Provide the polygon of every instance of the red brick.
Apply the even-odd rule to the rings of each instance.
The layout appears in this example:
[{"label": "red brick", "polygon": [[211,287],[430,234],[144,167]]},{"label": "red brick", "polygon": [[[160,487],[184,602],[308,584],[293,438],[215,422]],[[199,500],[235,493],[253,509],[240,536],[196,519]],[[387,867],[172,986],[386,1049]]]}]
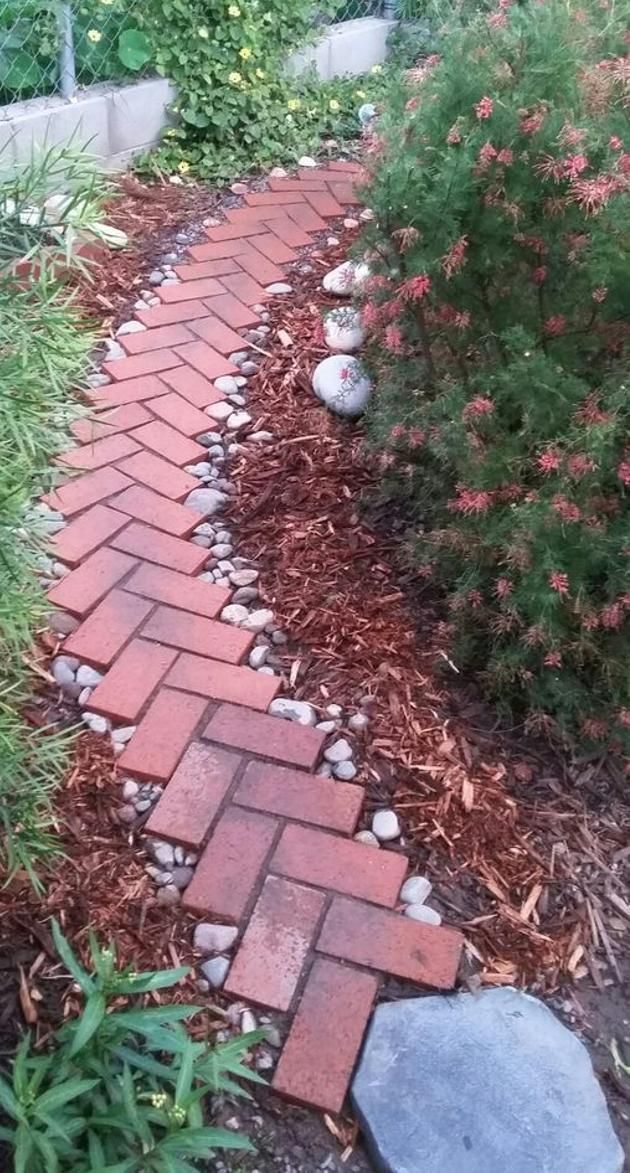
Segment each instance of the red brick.
[{"label": "red brick", "polygon": [[184,324],[174,323],[169,325],[123,335],[120,339],[121,344],[128,354],[135,355],[166,347],[172,347],[190,340],[192,336]]},{"label": "red brick", "polygon": [[183,500],[191,491],[199,486],[198,478],[183,472],[179,467],[146,450],[138,453],[119,463],[119,467],[125,474],[170,499],[177,501]]},{"label": "red brick", "polygon": [[87,614],[107,593],[116,584],[137,565],[136,560],[124,553],[103,546],[93,553],[78,567],[72,571],[48,592],[48,599],[54,604],[79,616]]},{"label": "red brick", "polygon": [[302,772],[258,761],[252,761],[248,765],[235,793],[234,801],[242,805],[277,815],[350,834],[354,831],[361,811],[364,795],[362,787],[319,777]]},{"label": "red brick", "polygon": [[205,738],[229,745],[239,749],[308,769],[315,767],[325,735],[319,731],[267,715],[248,713],[236,706],[224,704],[214,714],[203,734]]},{"label": "red brick", "polygon": [[139,445],[127,436],[115,434],[70,450],[62,454],[57,458],[58,462],[77,469],[90,470],[97,469],[130,455],[139,450]]},{"label": "red brick", "polygon": [[148,526],[133,522],[115,536],[110,543],[113,547],[138,556],[152,563],[166,566],[187,575],[196,574],[202,569],[208,559],[208,551],[198,546],[170,536]]},{"label": "red brick", "polygon": [[212,915],[238,922],[254,895],[254,889],[273,843],[277,828],[277,821],[260,814],[230,806],[220,819],[196,867],[194,877],[183,894],[183,907],[195,913]]},{"label": "red brick", "polygon": [[103,370],[118,382],[147,375],[179,365],[181,361],[173,350],[165,348],[139,355],[103,363]]},{"label": "red brick", "polygon": [[128,523],[128,517],[107,507],[97,504],[73,520],[61,531],[51,537],[50,542],[55,557],[71,566],[75,566]]},{"label": "red brick", "polygon": [[108,667],[146,617],[150,614],[153,604],[143,599],[120,590],[114,589],[104,598],[73,634],[66,639],[63,649],[69,654],[74,655],[98,668]]},{"label": "red brick", "polygon": [[306,232],[314,232],[326,230],[327,226],[325,222],[310,205],[304,204],[302,205],[294,205],[287,207],[287,213],[292,220]]},{"label": "red brick", "polygon": [[197,281],[191,281],[169,286],[158,286],[156,292],[162,302],[167,304],[171,304],[194,299],[209,297],[222,292],[222,286],[218,280],[211,278],[207,278]]},{"label": "red brick", "polygon": [[243,338],[218,318],[213,316],[206,317],[208,318],[198,319],[193,325],[195,333],[204,341],[220,353],[226,355],[243,348],[244,342]]},{"label": "red brick", "polygon": [[326,916],[317,944],[318,951],[359,965],[393,974],[401,978],[439,989],[452,989],[455,983],[463,942],[463,936],[454,929],[421,923],[391,912],[347,898],[335,897]]},{"label": "red brick", "polygon": [[[244,226],[242,229],[233,225],[224,225],[218,228],[205,230],[212,243],[193,246],[187,251],[193,259],[200,262],[217,259],[238,257],[243,250],[243,238],[263,229],[259,226]],[[225,284],[222,279],[221,284]]]},{"label": "red brick", "polygon": [[258,315],[231,293],[224,294],[207,300],[206,306],[229,326],[235,329],[256,325],[260,320]]},{"label": "red brick", "polygon": [[202,341],[193,341],[177,348],[180,357],[207,378],[212,379],[222,375],[237,373],[237,368],[222,355]]},{"label": "red brick", "polygon": [[113,503],[120,511],[174,536],[181,537],[188,537],[203,520],[203,515],[187,507],[168,500],[143,486],[133,485],[117,497]]},{"label": "red brick", "polygon": [[357,175],[361,174],[363,169],[357,162],[349,160],[339,160],[335,161],[330,161],[328,165],[329,170],[350,173]]},{"label": "red brick", "polygon": [[297,174],[298,179],[305,182],[311,182],[315,180],[324,184],[326,177],[326,169],[322,167],[318,167],[317,169],[299,168]]},{"label": "red brick", "polygon": [[230,592],[211,583],[190,577],[176,571],[144,562],[132,575],[125,585],[125,589],[179,609],[189,611],[196,615],[211,618],[215,617],[226,604],[231,596]]},{"label": "red brick", "polygon": [[322,831],[290,824],[285,830],[271,864],[272,870],[297,880],[390,907],[395,905],[407,868],[407,859],[401,855],[335,836]]},{"label": "red brick", "polygon": [[[149,402],[150,409],[166,423],[187,437],[193,437],[208,430],[208,417],[175,392],[171,392]],[[190,345],[198,345],[194,343]]]},{"label": "red brick", "polygon": [[260,192],[250,193],[245,196],[245,202],[250,207],[270,206],[275,207],[286,204],[293,204],[303,202],[303,196],[298,192],[278,192],[271,191],[267,192]]},{"label": "red brick", "polygon": [[[198,443],[182,436],[180,432],[163,422],[154,419],[151,423],[146,424],[132,432],[133,437],[145,446],[167,459],[173,464],[180,466],[187,464],[192,464],[207,458],[206,450]],[[212,428],[212,421],[208,421],[208,426]]]},{"label": "red brick", "polygon": [[182,650],[195,652],[202,656],[225,661],[232,664],[239,663],[251,645],[253,637],[247,633],[226,624],[161,605],[156,611],[144,633],[146,637],[178,648]]},{"label": "red brick", "polygon": [[172,389],[194,406],[200,409],[226,398],[223,394],[215,389],[212,384],[196,371],[185,365],[170,372],[166,372],[163,377],[165,382]]},{"label": "red brick", "polygon": [[115,408],[111,411],[101,412],[98,417],[88,417],[75,421],[71,426],[71,432],[81,443],[92,443],[102,438],[137,427],[147,422],[152,418],[149,413],[139,402],[132,402]]},{"label": "red brick", "polygon": [[103,714],[112,719],[130,723],[135,722],[149,698],[161,682],[177,655],[175,650],[151,643],[141,639],[133,639],[122,651],[90,698],[90,710]]},{"label": "red brick", "polygon": [[258,226],[259,231],[264,230],[261,226],[270,220],[283,217],[289,209],[284,206],[263,206],[259,207],[241,207],[236,209],[228,208],[225,214],[227,219],[230,223],[241,228]]},{"label": "red brick", "polygon": [[334,198],[342,205],[355,205],[359,202],[354,189],[351,183],[345,182],[343,183],[330,183],[330,190]]},{"label": "red brick", "polygon": [[167,781],[175,769],[207,706],[205,699],[161,688],[152,702],[119,760],[120,769],[142,778]]},{"label": "red brick", "polygon": [[258,217],[252,217],[249,222],[233,223],[227,223],[206,229],[206,234],[212,243],[234,242],[236,246],[235,250],[228,255],[236,258],[238,264],[238,255],[247,248],[246,239],[264,230]]},{"label": "red brick", "polygon": [[65,484],[45,495],[42,499],[53,508],[60,511],[66,516],[71,516],[108,497],[128,487],[131,483],[127,477],[109,466],[72,479]]},{"label": "red brick", "polygon": [[252,245],[259,251],[269,260],[275,263],[279,264],[293,261],[298,259],[298,255],[272,232],[252,238]]},{"label": "red brick", "polygon": [[181,654],[166,680],[168,685],[187,691],[193,692],[211,699],[231,702],[264,712],[277,693],[281,683],[278,678],[259,673],[248,667],[224,663],[193,654]]},{"label": "red brick", "polygon": [[[127,380],[117,385],[108,386],[98,389],[100,407],[115,407],[149,399],[163,393],[165,387],[155,375],[150,375]],[[110,419],[109,413],[101,417],[106,420]],[[128,362],[125,358],[117,362]]]},{"label": "red brick", "polygon": [[308,192],[305,197],[318,214],[323,217],[334,217],[343,215],[343,208],[331,194],[327,192]]},{"label": "red brick", "polygon": [[241,761],[240,757],[196,741],[189,745],[158,804],[152,813],[145,829],[149,834],[164,838],[196,850],[202,845],[228,791]]},{"label": "red brick", "polygon": [[241,944],[231,967],[225,987],[227,993],[270,1008],[286,1011],[290,1008],[325,902],[325,895],[270,875],[266,880],[260,897],[251,915]]},{"label": "red brick", "polygon": [[239,266],[231,257],[176,266],[176,272],[181,281],[204,279],[208,277],[217,277],[237,271]]},{"label": "red brick", "polygon": [[325,184],[322,179],[314,178],[311,180],[305,180],[286,178],[275,178],[271,177],[267,182],[271,191],[284,192],[300,192],[320,190],[325,190]]},{"label": "red brick", "polygon": [[283,217],[274,220],[272,224],[273,233],[281,239],[286,244],[294,248],[311,245],[312,239],[300,227],[287,217]]},{"label": "red brick", "polygon": [[140,310],[135,315],[140,322],[150,328],[159,327],[191,320],[198,316],[202,316],[206,313],[203,301],[192,299],[194,300],[168,305],[157,305],[145,310]]},{"label": "red brick", "polygon": [[341,1111],[378,987],[377,977],[319,958],[313,965],[297,1012],[274,1075],[272,1086],[278,1092],[301,1103],[334,1113]]},{"label": "red brick", "polygon": [[225,277],[222,282],[229,291],[247,305],[256,305],[262,302],[268,301],[273,296],[266,292],[264,288],[255,281],[246,273],[240,273],[231,275]]},{"label": "red brick", "polygon": [[254,279],[264,285],[285,280],[285,275],[283,271],[260,254],[256,253],[252,250],[250,254],[243,254],[239,259],[243,269]]}]

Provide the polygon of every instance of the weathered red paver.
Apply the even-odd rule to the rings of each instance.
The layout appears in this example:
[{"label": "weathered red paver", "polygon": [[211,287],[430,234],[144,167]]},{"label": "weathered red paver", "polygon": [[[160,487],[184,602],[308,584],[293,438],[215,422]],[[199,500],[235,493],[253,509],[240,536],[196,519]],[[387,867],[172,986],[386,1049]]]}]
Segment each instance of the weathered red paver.
[{"label": "weathered red paver", "polygon": [[223,278],[222,283],[230,292],[248,306],[256,305],[268,301],[273,295],[267,293],[261,285],[246,273],[238,273]]},{"label": "weathered red paver", "polygon": [[409,864],[406,857],[307,827],[287,825],[271,862],[271,870],[290,878],[344,894],[348,894],[391,908],[396,902]]},{"label": "weathered red paver", "polygon": [[[176,392],[172,391],[148,402],[151,410],[164,422],[186,437],[194,437],[208,430],[208,417]],[[188,345],[197,346],[197,342]],[[203,342],[198,345],[204,346]]]},{"label": "weathered red paver", "polygon": [[151,814],[146,829],[149,834],[168,839],[192,849],[197,849],[203,844],[237,772],[241,761],[239,757],[224,750],[194,740],[187,749],[161,798]]},{"label": "weathered red paver", "polygon": [[72,516],[132,485],[131,480],[113,467],[106,467],[71,479],[65,484],[45,495],[42,499],[53,509],[58,510],[66,516]]},{"label": "weathered red paver", "polygon": [[134,357],[120,358],[103,364],[103,370],[113,379],[118,382],[147,375],[179,365],[181,360],[175,352],[169,348],[164,348]]},{"label": "weathered red paver", "polygon": [[283,270],[252,249],[251,252],[242,254],[239,258],[239,262],[243,269],[256,281],[263,285],[267,285],[276,282],[285,282],[285,275]]},{"label": "weathered red paver", "polygon": [[130,355],[136,355],[166,347],[172,347],[191,340],[193,336],[183,323],[175,323],[152,329],[130,333],[122,336],[119,340],[126,352]]},{"label": "weathered red paver", "polygon": [[334,1113],[341,1111],[363,1035],[378,988],[378,982],[375,976],[320,958],[312,967],[298,1010],[282,1053],[272,1083],[274,1089],[294,1100]]},{"label": "weathered red paver", "polygon": [[165,567],[145,563],[139,566],[126,582],[125,589],[179,609],[189,611],[198,616],[214,618],[229,601],[231,594],[228,590]]},{"label": "weathered red paver", "polygon": [[256,325],[260,320],[258,315],[252,311],[250,307],[236,297],[231,293],[225,293],[219,296],[207,299],[206,304],[209,310],[223,320],[226,324],[234,329],[244,328]]},{"label": "weathered red paver", "polygon": [[323,217],[334,217],[343,215],[343,208],[329,192],[311,192],[306,194],[306,199],[319,215]]},{"label": "weathered red paver", "polygon": [[273,876],[268,876],[248,924],[242,941],[230,970],[225,987],[226,992],[264,1006],[286,1011],[290,1007],[325,904],[325,894]]},{"label": "weathered red paver", "polygon": [[184,436],[174,428],[160,420],[155,419],[150,423],[144,424],[132,433],[137,440],[142,444],[174,464],[180,466],[196,463],[206,458],[206,451],[200,444]]},{"label": "weathered red paver", "polygon": [[343,183],[334,183],[330,184],[330,191],[339,204],[346,205],[352,205],[356,203],[356,195],[353,186],[349,183],[345,182]]},{"label": "weathered red paver", "polygon": [[253,237],[251,241],[252,246],[259,250],[267,259],[277,264],[293,261],[298,259],[298,254],[274,234],[274,231]]},{"label": "weathered red paver", "polygon": [[195,340],[177,348],[178,355],[201,374],[210,379],[216,378],[222,375],[238,373],[238,369],[224,355],[202,340]]},{"label": "weathered red paver", "polygon": [[276,677],[259,673],[250,668],[208,659],[203,656],[183,653],[170,671],[167,682],[170,686],[193,692],[211,699],[230,702],[265,712],[279,690],[281,681]]},{"label": "weathered red paver", "polygon": [[265,757],[308,769],[316,765],[325,735],[313,729],[266,715],[248,713],[236,706],[224,703],[213,715],[203,734],[205,738]]},{"label": "weathered red paver", "polygon": [[212,384],[197,371],[187,365],[164,373],[164,381],[174,391],[185,399],[196,408],[202,409],[225,398],[223,394],[215,389]]},{"label": "weathered red paver", "polygon": [[135,519],[143,521],[174,536],[181,537],[188,537],[203,520],[203,516],[192,509],[167,499],[151,490],[139,485],[132,485],[112,501],[115,508]]},{"label": "weathered red paver", "polygon": [[[243,236],[247,236],[248,232],[233,225],[226,225],[220,228],[205,230],[210,239],[211,243],[192,246],[188,251],[189,255],[196,261],[200,262],[217,259],[238,257],[243,248]],[[261,229],[253,227],[252,234]],[[222,277],[220,284],[225,286],[225,281]],[[215,294],[208,295],[213,296],[221,292],[220,290],[215,290]],[[216,233],[221,235],[210,235]]]},{"label": "weathered red paver", "polygon": [[270,177],[268,181],[269,189],[273,192],[291,192],[322,191],[326,191],[326,185],[323,179],[315,178],[311,180],[305,180],[285,178],[277,177],[279,178]]},{"label": "weathered red paver", "polygon": [[205,315],[206,309],[203,302],[197,298],[169,305],[157,305],[145,310],[136,311],[136,316],[139,321],[150,329],[191,320],[197,317]]},{"label": "weathered red paver", "polygon": [[176,570],[184,574],[195,574],[202,570],[208,558],[207,550],[166,534],[147,525],[132,522],[119,532],[110,540],[110,544],[116,548],[135,555],[147,561]]},{"label": "weathered red paver", "polygon": [[194,299],[202,299],[222,292],[222,286],[218,280],[210,278],[197,281],[190,281],[170,286],[158,286],[156,292],[161,301],[166,304],[172,304]]},{"label": "weathered red paver", "polygon": [[62,579],[49,591],[47,596],[50,602],[79,616],[87,614],[107,593],[111,588],[128,574],[137,565],[137,561],[125,553],[106,547],[102,547],[93,553],[79,566]]},{"label": "weathered red paver", "polygon": [[308,236],[306,232],[287,216],[273,220],[273,231],[274,235],[280,238],[284,243],[292,248],[307,246],[312,243],[312,238]]},{"label": "weathered red paver", "polygon": [[[145,375],[135,378],[130,378],[118,384],[111,384],[100,388],[90,396],[98,406],[105,408],[120,406],[146,400],[164,393],[164,386],[156,375]],[[109,419],[109,414],[103,415],[102,419]],[[121,359],[118,363],[128,361]]]},{"label": "weathered red paver", "polygon": [[303,202],[303,197],[299,192],[291,191],[280,192],[269,191],[265,192],[259,192],[249,193],[245,195],[245,204],[251,207],[275,207],[286,204],[293,204]]},{"label": "weathered red paver", "polygon": [[318,951],[368,968],[391,973],[401,978],[439,989],[451,989],[455,984],[463,943],[463,936],[453,928],[425,924],[353,899],[334,897],[324,922],[317,944]]},{"label": "weathered red paver", "polygon": [[[156,695],[119,760],[120,768],[139,777],[162,781],[169,779],[202,718],[207,705],[205,699],[189,694],[178,692],[162,687]],[[127,596],[138,601],[137,596]]]},{"label": "weathered red paver", "polygon": [[316,232],[326,230],[327,226],[325,220],[309,205],[305,203],[300,205],[294,205],[288,206],[286,210],[289,217],[300,227],[306,232]]},{"label": "weathered red paver", "polygon": [[138,402],[131,402],[107,411],[102,411],[95,417],[88,417],[72,422],[71,431],[76,439],[85,444],[90,444],[102,438],[115,435],[139,426],[151,420],[151,414]]},{"label": "weathered red paver", "polygon": [[97,504],[78,516],[63,529],[51,538],[54,556],[70,566],[76,566],[121,529],[128,524],[128,517],[104,505]]},{"label": "weathered red paver", "polygon": [[244,806],[342,832],[352,835],[360,816],[364,794],[362,787],[324,778],[261,761],[252,761],[248,765],[234,795],[234,801]]},{"label": "weathered red paver", "polygon": [[183,908],[204,915],[210,914],[237,923],[254,898],[257,882],[274,841],[278,827],[277,822],[272,818],[236,807],[229,807],[219,820],[197,865],[194,877],[183,896]]},{"label": "weathered red paver", "polygon": [[107,668],[151,612],[154,603],[117,589],[113,589],[81,624],[77,630],[65,640],[64,649],[66,653],[73,655],[97,668]]},{"label": "weathered red paver", "polygon": [[253,636],[232,626],[166,606],[159,606],[144,632],[147,637],[185,651],[192,651],[210,659],[218,659],[233,664],[238,664],[249,649],[253,641]]},{"label": "weathered red paver", "polygon": [[238,271],[238,263],[231,258],[218,259],[174,266],[178,276],[182,281],[197,280],[212,277],[217,277]]},{"label": "weathered red paver", "polygon": [[116,720],[126,723],[135,722],[149,699],[161,682],[177,655],[175,650],[137,638],[132,640],[116,659],[101,682],[94,691],[90,699],[90,709]]},{"label": "weathered red paver", "polygon": [[97,469],[116,462],[138,451],[140,446],[132,439],[124,434],[116,434],[87,443],[82,446],[67,451],[57,457],[57,462],[66,466],[87,471]]},{"label": "weathered red paver", "polygon": [[218,318],[213,316],[208,316],[207,318],[197,319],[192,326],[196,334],[205,342],[217,352],[224,355],[243,349],[244,341],[242,337]]},{"label": "weathered red paver", "polygon": [[175,501],[182,501],[193,490],[200,486],[197,478],[184,472],[177,466],[151,452],[144,450],[117,463],[120,470],[134,480]]}]

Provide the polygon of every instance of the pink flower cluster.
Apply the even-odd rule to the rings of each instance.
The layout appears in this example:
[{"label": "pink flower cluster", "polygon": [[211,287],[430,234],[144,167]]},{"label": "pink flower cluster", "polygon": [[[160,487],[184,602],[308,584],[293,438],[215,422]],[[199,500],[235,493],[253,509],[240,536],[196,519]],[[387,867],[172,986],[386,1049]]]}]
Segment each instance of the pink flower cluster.
[{"label": "pink flower cluster", "polygon": [[475,114],[479,120],[487,120],[492,116],[494,109],[494,103],[493,99],[487,96],[483,96],[474,106]]}]

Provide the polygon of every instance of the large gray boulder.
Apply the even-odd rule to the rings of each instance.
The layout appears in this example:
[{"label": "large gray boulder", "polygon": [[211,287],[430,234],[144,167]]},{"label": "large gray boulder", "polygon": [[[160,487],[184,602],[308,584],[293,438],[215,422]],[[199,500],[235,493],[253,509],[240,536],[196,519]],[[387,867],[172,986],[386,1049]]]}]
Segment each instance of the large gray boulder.
[{"label": "large gray boulder", "polygon": [[377,1169],[389,1173],[621,1173],[625,1158],[609,1119],[606,1104],[585,1047],[541,1001],[509,987],[472,994],[420,998],[381,1005],[375,1013],[352,1089],[352,1097]]}]

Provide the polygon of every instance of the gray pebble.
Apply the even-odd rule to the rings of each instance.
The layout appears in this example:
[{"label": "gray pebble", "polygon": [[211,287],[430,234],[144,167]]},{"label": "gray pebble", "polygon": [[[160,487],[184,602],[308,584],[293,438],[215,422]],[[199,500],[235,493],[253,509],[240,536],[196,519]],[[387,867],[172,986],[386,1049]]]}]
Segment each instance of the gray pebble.
[{"label": "gray pebble", "polygon": [[265,646],[258,646],[253,648],[250,652],[248,660],[250,667],[257,669],[261,668],[265,663],[269,654],[269,649]]},{"label": "gray pebble", "polygon": [[204,977],[214,989],[220,988],[225,980],[230,966],[230,961],[227,957],[221,956],[217,956],[203,962],[200,966],[200,970]]},{"label": "gray pebble", "polygon": [[238,351],[232,353],[229,357],[229,361],[236,366],[241,367],[243,363],[247,361],[249,357],[249,351]]},{"label": "gray pebble", "polygon": [[87,707],[89,704],[92,695],[93,689],[87,687],[82,689],[78,696],[78,703],[80,707]]},{"label": "gray pebble", "polygon": [[253,587],[241,587],[236,590],[233,595],[232,600],[235,603],[240,603],[244,604],[252,602],[259,597],[259,592],[257,588]]},{"label": "gray pebble", "polygon": [[168,885],[158,889],[157,896],[157,900],[158,904],[169,907],[171,907],[179,904],[181,897],[180,893],[174,885]]},{"label": "gray pebble", "polygon": [[194,873],[192,868],[184,866],[174,867],[172,875],[174,885],[180,890],[185,889],[193,878]]},{"label": "gray pebble", "polygon": [[70,657],[59,656],[54,659],[51,666],[52,675],[56,682],[62,687],[75,683],[75,672],[80,662],[74,658]]},{"label": "gray pebble", "polygon": [[336,764],[351,759],[352,755],[352,748],[348,741],[344,738],[338,739],[324,751],[324,756],[326,760],[332,764]]},{"label": "gray pebble", "polygon": [[227,375],[229,376],[222,376],[215,380],[213,386],[214,384],[215,389],[224,394],[229,395],[238,392],[238,386],[234,377]]},{"label": "gray pebble", "polygon": [[51,630],[57,634],[66,635],[71,634],[79,628],[80,620],[74,616],[62,611],[53,611],[48,614],[47,619],[48,624]]},{"label": "gray pebble", "polygon": [[94,688],[103,680],[103,674],[88,665],[81,665],[77,671],[76,678],[77,682],[83,687]]},{"label": "gray pebble", "polygon": [[333,766],[333,775],[339,780],[350,781],[357,775],[357,767],[350,761],[342,761]]},{"label": "gray pebble", "polygon": [[250,360],[246,360],[241,366],[241,370],[243,375],[247,377],[253,376],[258,373],[259,369],[258,364]]},{"label": "gray pebble", "polygon": [[355,713],[348,720],[348,726],[351,731],[355,733],[360,733],[365,731],[369,723],[369,719],[365,713]]},{"label": "gray pebble", "polygon": [[371,828],[374,835],[382,842],[389,842],[399,837],[401,832],[400,824],[396,813],[391,809],[376,811],[372,819],[372,824]]},{"label": "gray pebble", "polygon": [[277,282],[266,287],[266,292],[274,294],[289,294],[293,292],[293,288],[289,283]]},{"label": "gray pebble", "polygon": [[136,817],[136,811],[134,806],[130,804],[125,804],[118,809],[117,815],[119,820],[124,824],[129,825],[135,821]]},{"label": "gray pebble", "polygon": [[129,334],[143,332],[147,329],[142,323],[134,319],[131,319],[122,323],[116,332],[116,337],[123,336]]},{"label": "gray pebble", "polygon": [[195,927],[193,940],[194,948],[204,953],[224,953],[231,949],[238,935],[237,927],[216,923],[202,922]]},{"label": "gray pebble", "polygon": [[83,721],[92,732],[96,734],[104,734],[108,732],[109,728],[109,721],[104,717],[94,713],[84,712],[82,716]]},{"label": "gray pebble", "polygon": [[162,284],[164,279],[164,273],[159,269],[155,269],[149,274],[148,281],[149,285],[154,287]]},{"label": "gray pebble", "polygon": [[137,782],[132,779],[126,779],[123,784],[122,793],[125,800],[131,800],[137,796],[140,789]]},{"label": "gray pebble", "polygon": [[112,740],[117,743],[122,745],[126,744],[130,741],[136,730],[136,725],[131,725],[129,726],[119,727],[112,730]]}]

